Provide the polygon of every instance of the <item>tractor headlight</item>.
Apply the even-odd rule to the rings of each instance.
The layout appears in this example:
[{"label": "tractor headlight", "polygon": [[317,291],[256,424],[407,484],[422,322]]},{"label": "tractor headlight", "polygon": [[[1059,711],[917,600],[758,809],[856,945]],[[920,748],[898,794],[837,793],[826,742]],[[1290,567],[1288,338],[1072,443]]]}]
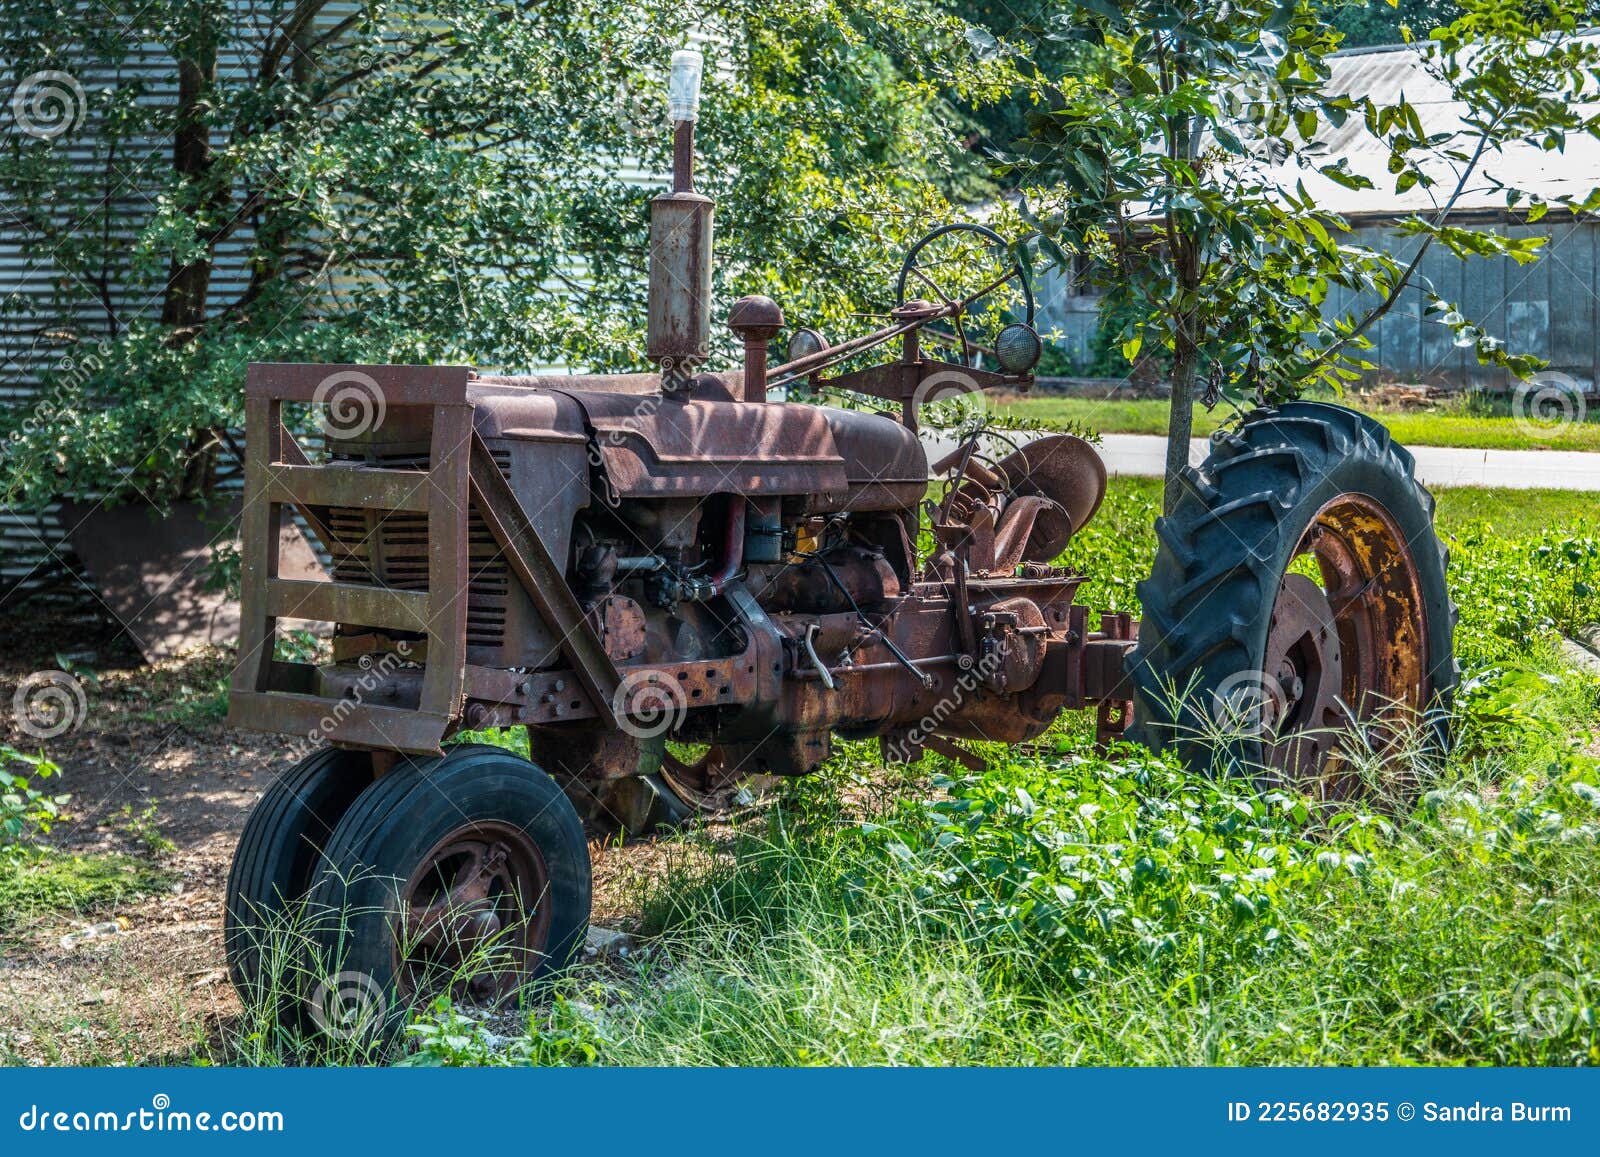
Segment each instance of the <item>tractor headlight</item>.
[{"label": "tractor headlight", "polygon": [[1013,374],[1022,374],[1033,368],[1039,360],[1042,352],[1041,339],[1035,330],[1027,324],[1016,323],[1003,328],[997,338],[995,348],[997,360],[1006,371]]},{"label": "tractor headlight", "polygon": [[829,343],[818,331],[808,328],[800,328],[793,333],[787,345],[786,361],[791,362],[816,354],[829,348]]}]

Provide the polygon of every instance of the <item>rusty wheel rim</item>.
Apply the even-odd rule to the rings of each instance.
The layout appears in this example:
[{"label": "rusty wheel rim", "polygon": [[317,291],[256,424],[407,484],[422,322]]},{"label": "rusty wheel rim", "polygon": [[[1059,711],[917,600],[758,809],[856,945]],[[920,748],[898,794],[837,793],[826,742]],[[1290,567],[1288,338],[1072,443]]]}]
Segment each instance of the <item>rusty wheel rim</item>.
[{"label": "rusty wheel rim", "polygon": [[1343,745],[1357,728],[1369,749],[1382,752],[1402,742],[1417,726],[1430,695],[1426,610],[1413,552],[1386,509],[1369,496],[1347,492],[1330,501],[1318,513],[1298,544],[1295,559],[1312,558],[1321,584],[1301,573],[1288,573],[1281,580],[1273,608],[1262,665],[1265,761],[1283,780],[1322,798],[1345,798],[1357,789]]},{"label": "rusty wheel rim", "polygon": [[433,846],[405,884],[401,894],[401,924],[394,946],[395,975],[402,994],[410,1001],[448,990],[452,998],[494,1004],[512,995],[534,973],[547,948],[551,924],[548,865],[533,838],[516,825],[499,821],[478,821],[455,828]]},{"label": "rusty wheel rim", "polygon": [[758,773],[743,773],[736,767],[729,767],[726,749],[716,744],[696,745],[673,743],[663,753],[660,775],[675,795],[702,814],[713,815],[727,812],[739,804],[741,791],[759,796],[769,790],[775,782],[775,777]]}]

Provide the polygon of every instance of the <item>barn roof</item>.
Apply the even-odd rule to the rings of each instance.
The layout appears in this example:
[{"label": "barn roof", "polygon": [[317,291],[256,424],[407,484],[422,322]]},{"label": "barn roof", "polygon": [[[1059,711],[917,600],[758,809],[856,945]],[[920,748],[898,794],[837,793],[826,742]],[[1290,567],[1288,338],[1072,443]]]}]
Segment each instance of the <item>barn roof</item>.
[{"label": "barn roof", "polygon": [[[1435,209],[1447,201],[1458,180],[1458,163],[1442,161],[1427,168],[1437,182],[1431,190],[1419,184],[1397,195],[1394,178],[1387,170],[1388,150],[1368,132],[1361,116],[1351,116],[1338,128],[1323,120],[1313,142],[1326,153],[1316,158],[1317,165],[1345,159],[1350,169],[1371,179],[1375,188],[1351,190],[1292,160],[1276,167],[1275,178],[1290,187],[1301,179],[1319,207],[1353,217],[1391,216]],[[1580,200],[1600,183],[1600,141],[1586,134],[1572,134],[1561,151],[1546,151],[1538,142],[1516,141],[1486,155],[1456,203],[1456,211],[1505,210],[1506,193],[1495,184],[1496,178],[1548,201],[1566,195]],[[1326,91],[1371,97],[1379,105],[1394,105],[1403,94],[1415,108],[1428,134],[1466,131],[1463,103],[1453,100],[1449,89],[1426,72],[1418,46],[1403,45],[1349,50],[1328,57],[1331,73]],[[1580,107],[1589,113],[1600,112],[1600,92]],[[1580,34],[1583,40],[1600,41],[1600,29]]]}]

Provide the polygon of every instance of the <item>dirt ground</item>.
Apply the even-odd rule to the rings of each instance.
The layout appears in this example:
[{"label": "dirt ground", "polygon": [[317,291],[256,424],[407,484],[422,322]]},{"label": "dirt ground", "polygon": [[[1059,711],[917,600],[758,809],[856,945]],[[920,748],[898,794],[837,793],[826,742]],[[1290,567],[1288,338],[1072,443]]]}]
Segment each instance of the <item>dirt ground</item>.
[{"label": "dirt ground", "polygon": [[[214,651],[148,667],[107,622],[14,617],[0,624],[0,743],[32,754],[41,750],[63,770],[40,787],[72,795],[66,818],[45,837],[48,845],[75,853],[123,852],[153,863],[166,881],[157,890],[90,913],[57,913],[0,926],[0,1063],[97,1064],[228,1063],[228,1038],[241,1010],[226,973],[222,942],[224,891],[234,845],[251,808],[268,786],[295,761],[290,739],[226,727],[216,683],[228,668],[228,656]],[[65,664],[79,677],[87,706],[79,726],[43,743],[19,728],[12,701],[22,679]],[[647,841],[620,848],[595,837],[589,845],[595,873],[594,924],[626,928],[637,912],[627,896],[663,849]],[[63,946],[62,937],[111,920],[124,930]]]}]

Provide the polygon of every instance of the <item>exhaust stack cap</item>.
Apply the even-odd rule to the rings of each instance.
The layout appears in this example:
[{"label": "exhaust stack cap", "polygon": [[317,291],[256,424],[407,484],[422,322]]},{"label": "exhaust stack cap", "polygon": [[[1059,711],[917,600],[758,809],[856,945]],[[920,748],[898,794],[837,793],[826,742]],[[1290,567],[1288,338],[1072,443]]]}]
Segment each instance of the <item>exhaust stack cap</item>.
[{"label": "exhaust stack cap", "polygon": [[675,123],[696,120],[703,69],[703,56],[699,50],[691,47],[685,47],[674,52],[672,57],[668,99],[670,118]]}]

